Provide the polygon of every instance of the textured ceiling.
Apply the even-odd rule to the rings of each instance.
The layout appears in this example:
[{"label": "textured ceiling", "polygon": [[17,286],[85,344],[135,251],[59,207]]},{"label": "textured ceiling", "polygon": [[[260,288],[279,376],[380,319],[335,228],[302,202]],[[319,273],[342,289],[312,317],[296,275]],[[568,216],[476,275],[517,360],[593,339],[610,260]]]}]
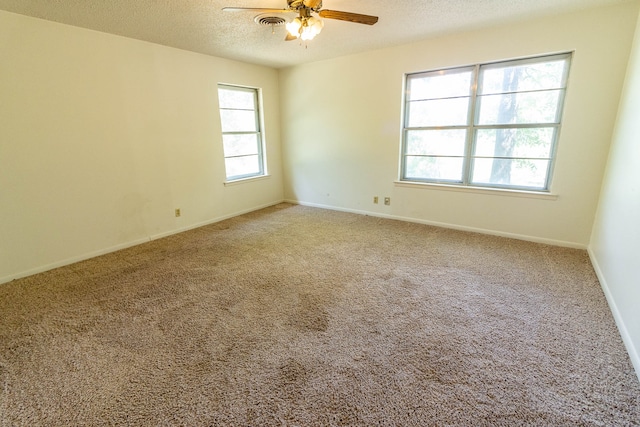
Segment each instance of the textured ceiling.
[{"label": "textured ceiling", "polygon": [[[201,53],[279,68],[415,41],[448,33],[534,17],[557,14],[582,9],[628,2],[633,0],[345,0],[324,0],[323,8],[379,16],[379,22],[373,26],[326,19],[322,34],[305,46],[296,41],[284,42],[285,28],[277,27],[261,26],[254,21],[257,12],[227,12],[220,10],[225,6],[248,7],[284,8],[287,0],[0,0],[0,9],[8,11]],[[293,12],[280,15],[290,20],[296,16]]]}]

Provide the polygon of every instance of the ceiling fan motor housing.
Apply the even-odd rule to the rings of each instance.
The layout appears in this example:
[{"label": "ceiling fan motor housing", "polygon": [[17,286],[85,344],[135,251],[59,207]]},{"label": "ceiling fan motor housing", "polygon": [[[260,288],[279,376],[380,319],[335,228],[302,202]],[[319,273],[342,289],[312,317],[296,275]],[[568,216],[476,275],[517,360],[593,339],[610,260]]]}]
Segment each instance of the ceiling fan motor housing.
[{"label": "ceiling fan motor housing", "polygon": [[315,11],[318,11],[322,6],[322,1],[318,1],[318,0],[310,2],[308,0],[306,4],[310,4],[310,7],[306,5],[304,0],[287,0],[287,3],[289,8],[294,10],[298,10],[303,8],[307,9],[311,9]]}]

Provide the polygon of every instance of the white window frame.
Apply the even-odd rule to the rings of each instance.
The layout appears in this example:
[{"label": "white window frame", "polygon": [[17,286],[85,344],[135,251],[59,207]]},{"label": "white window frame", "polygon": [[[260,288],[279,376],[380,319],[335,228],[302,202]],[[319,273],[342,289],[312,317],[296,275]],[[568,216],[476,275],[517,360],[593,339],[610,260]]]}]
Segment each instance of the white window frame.
[{"label": "white window frame", "polygon": [[[444,184],[458,187],[479,188],[484,188],[496,190],[517,190],[549,193],[551,184],[557,148],[557,143],[560,131],[568,81],[568,77],[572,56],[570,52],[502,61],[406,74],[404,80],[405,88],[403,98],[403,126],[400,159],[400,183]],[[509,65],[515,65],[548,61],[554,59],[562,59],[566,61],[559,97],[555,120],[551,122],[499,125],[478,125],[480,95],[478,93],[479,76],[482,70]],[[538,187],[522,186],[507,184],[485,183],[472,183],[473,165],[473,159],[484,157],[474,155],[477,131],[484,129],[524,129],[538,127],[553,128],[553,134],[544,186]],[[466,124],[453,126],[433,126],[409,127],[410,103],[415,100],[410,99],[409,86],[409,80],[430,74],[441,73],[453,73],[465,71],[472,71],[471,83],[469,89],[469,105]],[[407,136],[409,131],[416,130],[431,130],[439,130],[454,129],[466,129],[466,137],[464,154],[457,157],[463,159],[461,180],[453,180],[407,177],[406,158],[411,156],[407,151]],[[484,158],[500,159],[500,157],[485,157]],[[516,158],[526,160],[528,158]]]},{"label": "white window frame", "polygon": [[[251,178],[262,177],[267,175],[265,152],[265,145],[263,127],[262,113],[261,90],[257,88],[218,83],[217,90],[222,89],[252,93],[254,98],[254,109],[255,131],[222,131],[222,137],[224,142],[224,135],[245,135],[247,134],[256,135],[257,141],[257,152],[259,167],[259,171],[253,173],[229,175],[226,163],[228,159],[245,156],[247,155],[228,155],[225,150],[223,141],[223,149],[225,164],[225,174],[227,183],[244,180]],[[239,110],[232,108],[223,108],[219,103],[219,111],[228,110]],[[220,114],[222,129],[224,129],[223,118],[222,114]]]}]

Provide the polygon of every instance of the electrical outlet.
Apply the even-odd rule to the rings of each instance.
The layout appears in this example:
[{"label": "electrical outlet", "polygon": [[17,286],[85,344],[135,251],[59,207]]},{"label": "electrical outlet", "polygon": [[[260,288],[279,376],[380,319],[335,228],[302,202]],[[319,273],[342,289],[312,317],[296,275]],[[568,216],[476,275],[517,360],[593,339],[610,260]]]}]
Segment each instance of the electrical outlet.
[{"label": "electrical outlet", "polygon": [[179,217],[181,216],[181,212],[180,208],[176,208],[175,211],[175,217]]},{"label": "electrical outlet", "polygon": [[378,204],[378,196],[374,196],[373,198],[373,202],[374,204]]},{"label": "electrical outlet", "polygon": [[385,197],[384,200],[384,204],[388,206],[389,204],[390,206],[390,197]]}]

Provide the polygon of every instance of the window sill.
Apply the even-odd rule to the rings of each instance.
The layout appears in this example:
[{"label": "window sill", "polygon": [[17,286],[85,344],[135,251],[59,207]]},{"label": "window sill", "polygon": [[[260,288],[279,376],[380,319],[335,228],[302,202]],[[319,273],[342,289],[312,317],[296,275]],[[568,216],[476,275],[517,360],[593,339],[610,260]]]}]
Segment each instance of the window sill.
[{"label": "window sill", "polygon": [[225,181],[223,182],[224,186],[231,186],[246,183],[265,179],[270,178],[270,175],[266,174],[264,175],[256,176],[244,178],[239,179],[230,181]]},{"label": "window sill", "polygon": [[481,194],[497,195],[501,196],[529,198],[547,200],[557,200],[559,196],[556,194],[552,194],[547,192],[543,192],[494,188],[452,185],[448,184],[426,183],[421,183],[405,181],[394,181],[395,187],[416,188],[463,192]]}]

